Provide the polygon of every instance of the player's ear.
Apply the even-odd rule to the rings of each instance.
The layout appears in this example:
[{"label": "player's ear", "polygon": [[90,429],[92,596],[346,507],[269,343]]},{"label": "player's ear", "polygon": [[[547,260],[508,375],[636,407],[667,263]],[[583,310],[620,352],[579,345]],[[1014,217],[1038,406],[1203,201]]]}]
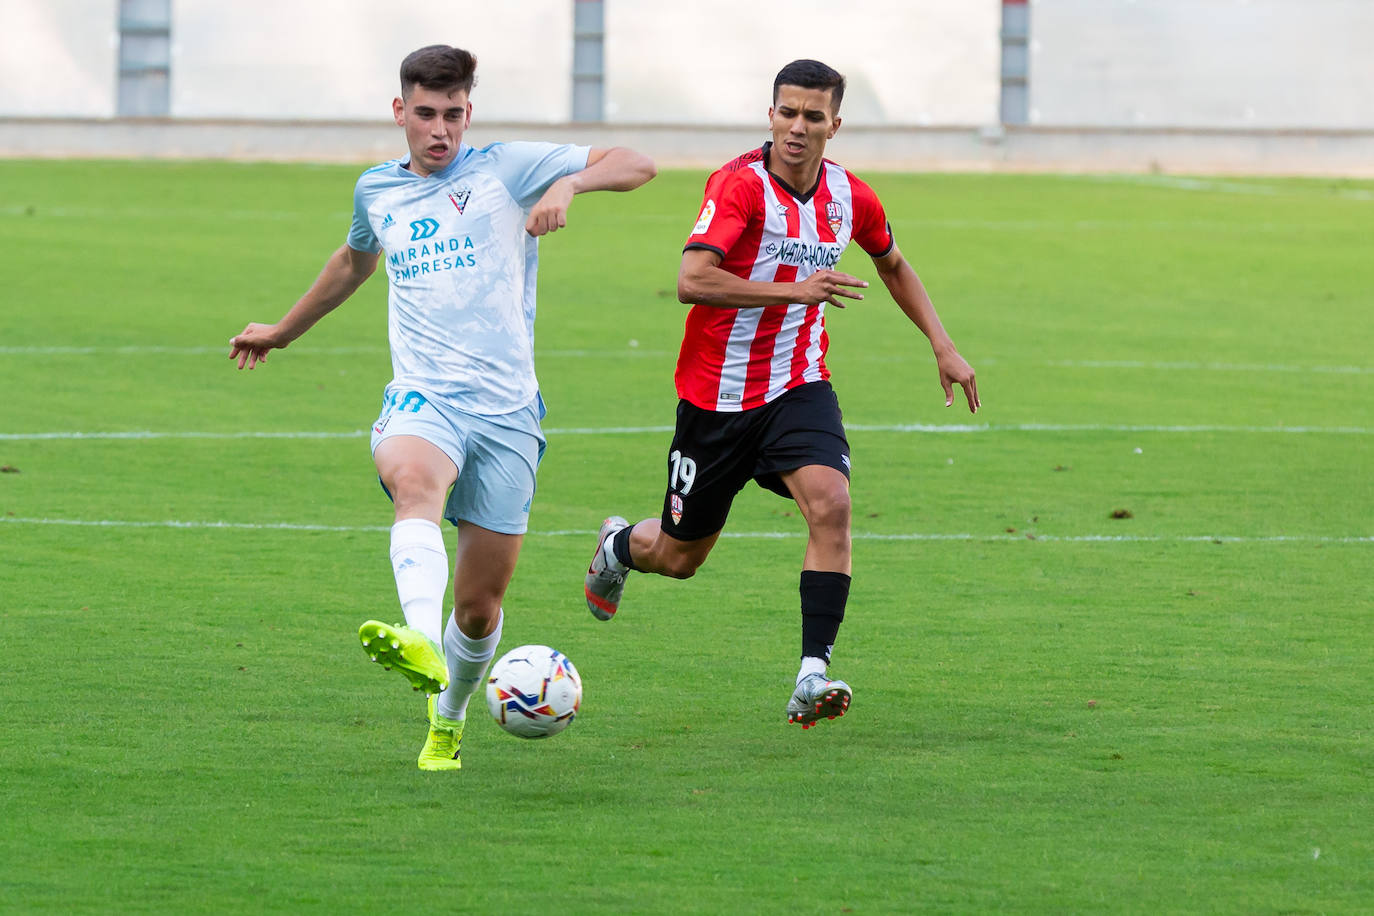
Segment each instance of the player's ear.
[{"label": "player's ear", "polygon": [[472,116],[473,106],[470,100],[466,107],[464,130],[470,127]]},{"label": "player's ear", "polygon": [[831,126],[827,135],[827,139],[830,139],[834,137],[840,128],[842,119],[839,117],[835,117],[832,122]]},{"label": "player's ear", "polygon": [[393,116],[397,126],[404,126],[404,114],[405,104],[403,98],[397,97],[393,99]]}]

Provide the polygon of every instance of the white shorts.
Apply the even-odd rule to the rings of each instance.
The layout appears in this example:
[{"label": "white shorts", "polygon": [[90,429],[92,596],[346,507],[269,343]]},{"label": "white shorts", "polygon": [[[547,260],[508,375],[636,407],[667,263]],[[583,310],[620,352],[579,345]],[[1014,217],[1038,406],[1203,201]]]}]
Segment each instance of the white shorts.
[{"label": "white shorts", "polygon": [[414,390],[387,387],[380,416],[372,426],[371,449],[374,454],[380,443],[394,436],[417,436],[437,446],[452,460],[459,474],[445,505],[444,517],[455,525],[462,520],[502,534],[522,534],[527,531],[529,510],[535,490],[536,471],[547,443],[539,426],[544,410],[540,397],[522,410],[498,416],[467,414],[448,402]]}]

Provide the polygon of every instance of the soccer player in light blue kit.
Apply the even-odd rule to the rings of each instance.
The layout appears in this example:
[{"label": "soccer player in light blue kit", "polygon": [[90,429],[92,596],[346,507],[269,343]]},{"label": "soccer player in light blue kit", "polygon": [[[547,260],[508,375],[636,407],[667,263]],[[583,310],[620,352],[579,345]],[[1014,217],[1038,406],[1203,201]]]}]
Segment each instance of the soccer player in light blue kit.
[{"label": "soccer player in light blue kit", "polygon": [[[252,323],[232,339],[230,358],[250,370],[272,349],[285,347],[349,297],[376,270],[383,251],[389,283],[389,335],[394,377],[386,388],[382,412],[372,428],[371,447],[379,478],[395,505],[390,554],[405,625],[365,622],[358,633],[367,654],[430,695],[430,731],[418,764],[425,770],[457,770],[466,709],[500,642],[502,605],[521,548],[544,440],[539,424],[544,412],[532,361],[538,236],[563,228],[573,196],[590,190],[633,190],[656,175],[652,160],[630,149],[515,142],[475,149],[461,141],[471,119],[476,60],[468,51],[437,44],[412,52],[401,65],[401,96],[393,101],[394,119],[404,130],[410,155],[367,170],[356,183],[353,221],[345,244],[332,255],[311,287],[276,325]],[[442,607],[449,565],[439,523],[442,516],[458,526],[452,618],[444,628]]]}]

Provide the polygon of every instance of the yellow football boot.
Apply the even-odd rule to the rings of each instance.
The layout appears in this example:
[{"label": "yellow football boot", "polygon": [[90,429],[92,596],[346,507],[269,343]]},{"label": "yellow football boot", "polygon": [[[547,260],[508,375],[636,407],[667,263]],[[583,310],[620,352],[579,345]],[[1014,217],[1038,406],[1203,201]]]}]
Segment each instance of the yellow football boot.
[{"label": "yellow football boot", "polygon": [[395,668],[410,682],[414,690],[435,694],[446,688],[448,683],[447,669],[442,650],[424,635],[402,624],[390,625],[370,619],[359,628],[359,637],[363,648],[370,658],[387,669]]},{"label": "yellow football boot", "polygon": [[435,707],[435,696],[431,695],[428,699],[430,726],[427,739],[418,759],[419,769],[430,771],[457,770],[461,768],[460,752],[464,721],[450,720],[438,714]]}]

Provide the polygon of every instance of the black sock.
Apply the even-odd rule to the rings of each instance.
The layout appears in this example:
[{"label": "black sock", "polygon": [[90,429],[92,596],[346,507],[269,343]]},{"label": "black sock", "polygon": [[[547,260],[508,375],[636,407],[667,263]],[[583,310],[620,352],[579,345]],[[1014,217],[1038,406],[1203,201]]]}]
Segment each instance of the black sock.
[{"label": "black sock", "polygon": [[852,577],[843,573],[807,570],[802,570],[800,578],[800,588],[802,619],[802,656],[820,657],[828,663],[840,624],[843,620]]},{"label": "black sock", "polygon": [[612,536],[612,550],[618,561],[631,570],[638,570],[631,559],[630,550],[630,540],[634,525],[628,525]]}]

